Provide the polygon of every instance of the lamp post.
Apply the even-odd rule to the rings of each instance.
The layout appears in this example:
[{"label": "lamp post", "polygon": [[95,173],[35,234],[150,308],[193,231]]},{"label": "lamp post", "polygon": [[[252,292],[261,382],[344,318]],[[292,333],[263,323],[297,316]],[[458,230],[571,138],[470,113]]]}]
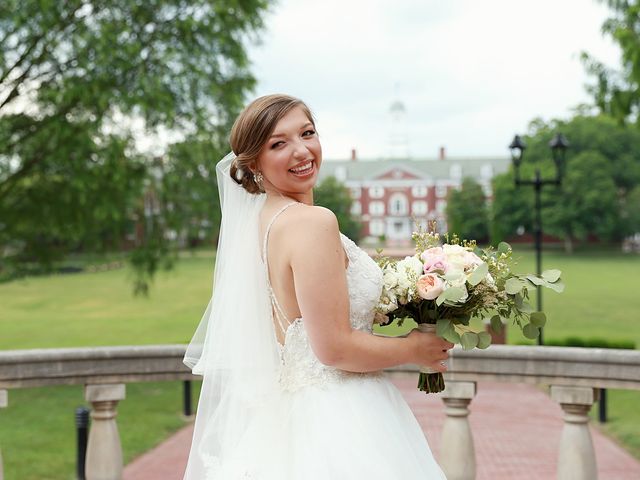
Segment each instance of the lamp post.
[{"label": "lamp post", "polygon": [[[517,188],[525,185],[534,187],[535,195],[535,209],[534,232],[536,255],[536,271],[539,276],[542,271],[542,229],[541,206],[541,191],[543,186],[548,185],[560,186],[562,179],[564,167],[565,153],[569,145],[567,140],[562,134],[557,133],[549,143],[552,153],[553,159],[555,166],[555,178],[543,179],[540,173],[540,169],[536,168],[533,179],[523,180],[520,177],[520,168],[526,147],[520,136],[516,135],[509,146],[511,153],[511,157],[515,173],[515,184]],[[537,285],[537,307],[538,311],[542,311],[542,287]],[[538,344],[543,346],[543,329],[540,328],[538,339]]]}]

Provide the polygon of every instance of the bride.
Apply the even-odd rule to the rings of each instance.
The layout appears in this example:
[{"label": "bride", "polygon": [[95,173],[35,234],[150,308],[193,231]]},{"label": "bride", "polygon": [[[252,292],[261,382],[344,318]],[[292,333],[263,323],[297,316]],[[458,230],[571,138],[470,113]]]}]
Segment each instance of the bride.
[{"label": "bride", "polygon": [[422,364],[443,372],[451,344],[431,334],[414,331],[402,339],[373,336],[372,325],[382,286],[382,274],[375,262],[340,231],[334,213],[313,203],[313,190],[323,158],[312,114],[303,102],[287,95],[269,95],[254,100],[238,117],[229,136],[232,150],[216,167],[223,215],[214,276],[215,292],[185,356],[185,363],[204,378],[185,480],[336,480],[445,479],[432,455],[421,428],[397,389],[380,371],[385,368],[407,363]]}]

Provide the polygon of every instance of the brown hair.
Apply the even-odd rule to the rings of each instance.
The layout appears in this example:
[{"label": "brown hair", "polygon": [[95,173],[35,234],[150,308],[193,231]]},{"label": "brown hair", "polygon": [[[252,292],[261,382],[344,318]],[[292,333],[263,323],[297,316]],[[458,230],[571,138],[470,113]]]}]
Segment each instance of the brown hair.
[{"label": "brown hair", "polygon": [[[311,112],[305,103],[294,97],[282,94],[274,94],[260,97],[251,102],[240,114],[235,121],[230,133],[230,146],[236,157],[230,168],[230,177],[250,193],[256,194],[262,191],[255,181],[252,172],[257,166],[257,159],[265,143],[270,137],[279,121],[290,111],[296,107],[300,107],[313,125],[316,126]],[[238,170],[242,170],[242,175],[238,175]]]}]

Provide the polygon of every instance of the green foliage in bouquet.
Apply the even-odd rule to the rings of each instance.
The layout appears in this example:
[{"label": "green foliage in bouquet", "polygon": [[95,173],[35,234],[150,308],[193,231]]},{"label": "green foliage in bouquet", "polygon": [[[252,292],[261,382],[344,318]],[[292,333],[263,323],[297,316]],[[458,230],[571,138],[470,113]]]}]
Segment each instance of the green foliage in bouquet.
[{"label": "green foliage in bouquet", "polygon": [[[441,235],[418,226],[412,236],[417,253],[400,261],[379,255],[378,262],[383,271],[384,286],[377,312],[383,324],[397,319],[400,324],[407,318],[412,318],[417,324],[433,324],[437,335],[468,350],[475,348],[487,348],[492,341],[489,332],[475,332],[468,326],[472,317],[488,319],[494,331],[499,332],[508,321],[519,327],[527,338],[535,339],[546,322],[545,313],[534,310],[529,301],[530,292],[540,286],[562,293],[564,287],[559,270],[548,270],[539,275],[513,273],[513,250],[507,243],[501,242],[497,248],[479,248],[474,240],[461,240],[455,235]],[[422,372],[418,388],[428,392],[439,391],[445,386],[440,374]]]}]

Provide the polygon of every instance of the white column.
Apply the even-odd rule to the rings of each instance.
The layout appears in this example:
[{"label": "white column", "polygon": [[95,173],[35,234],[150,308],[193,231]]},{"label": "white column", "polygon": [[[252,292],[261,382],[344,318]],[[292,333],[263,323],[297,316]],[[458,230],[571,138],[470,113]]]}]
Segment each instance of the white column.
[{"label": "white column", "polygon": [[118,401],[125,399],[125,384],[111,384],[109,385],[85,385],[85,399],[92,404],[91,423],[87,448],[85,474],[87,480],[122,480],[123,467],[122,450],[117,426],[115,418],[117,414],[116,410]]},{"label": "white column", "polygon": [[560,404],[564,413],[564,423],[559,450],[559,455],[557,475],[557,480],[597,480],[597,470],[594,449],[588,423],[589,422],[588,413],[592,405],[597,399],[597,390],[589,387],[551,386],[551,397]]},{"label": "white column", "polygon": [[473,480],[476,476],[476,462],[473,438],[468,419],[469,411],[468,407],[476,392],[476,382],[461,382],[447,381],[442,397],[446,407],[446,419],[443,427],[440,451],[440,464],[448,480]]},{"label": "white column", "polygon": [[[3,389],[0,389],[0,408],[6,408],[8,405],[8,391]],[[0,480],[4,480],[2,453],[0,448]]]}]

